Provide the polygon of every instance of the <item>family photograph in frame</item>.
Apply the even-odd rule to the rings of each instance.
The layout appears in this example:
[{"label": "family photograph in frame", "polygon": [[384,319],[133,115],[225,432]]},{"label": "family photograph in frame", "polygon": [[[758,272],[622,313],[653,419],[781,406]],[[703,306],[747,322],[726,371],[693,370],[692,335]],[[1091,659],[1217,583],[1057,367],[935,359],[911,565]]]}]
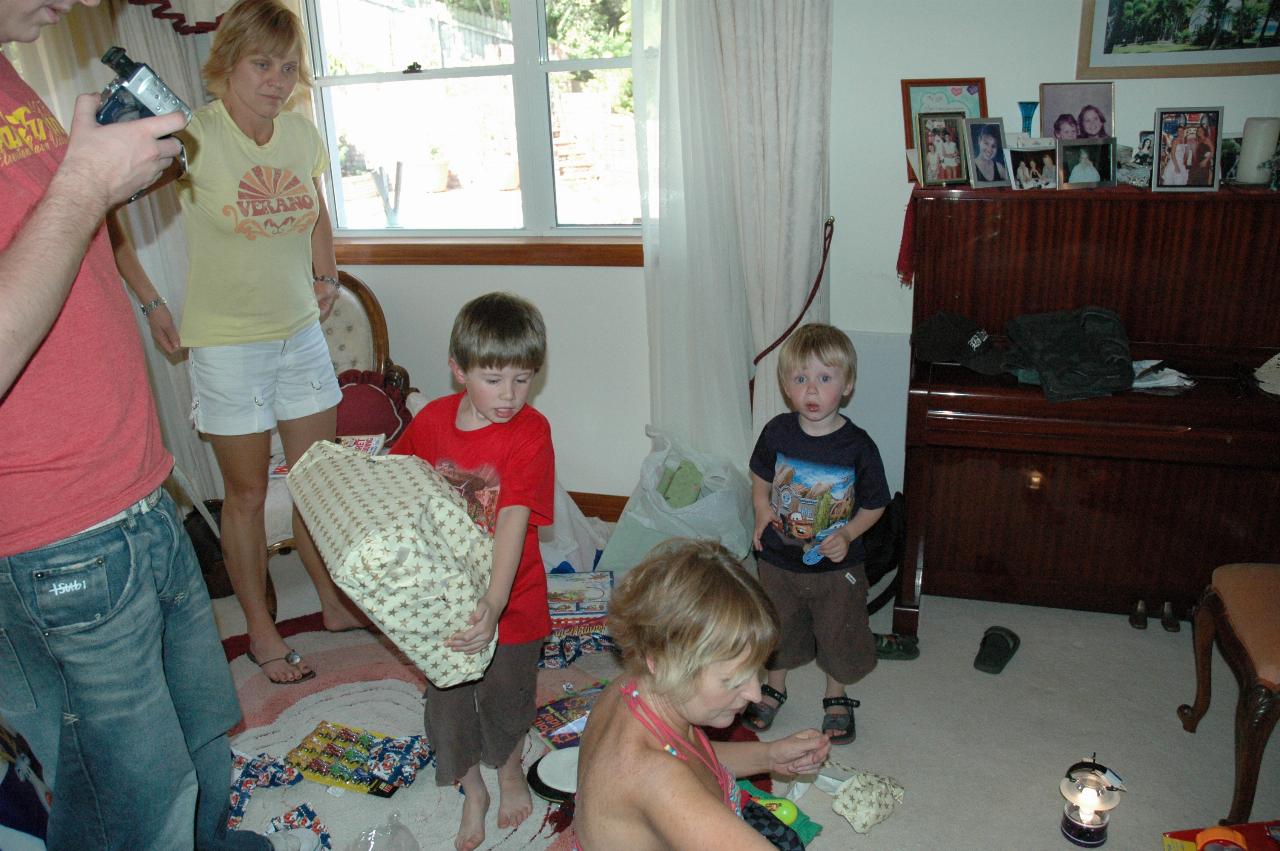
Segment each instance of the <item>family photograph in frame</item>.
[{"label": "family photograph in frame", "polygon": [[965,118],[965,138],[969,163],[971,185],[976,188],[1009,187],[1011,183],[1005,157],[1005,142],[1002,118]]},{"label": "family photograph in frame", "polygon": [[[906,149],[917,151],[917,158],[922,164],[926,154],[918,132],[918,117],[921,113],[960,112],[965,117],[977,117],[987,114],[987,105],[985,87],[985,78],[981,77],[965,78],[901,79],[901,86]],[[914,179],[909,171],[908,177]]]},{"label": "family photograph in frame", "polygon": [[1056,141],[1051,138],[1031,138],[1009,146],[1009,166],[1011,170],[1012,186],[1014,190],[1045,189],[1057,188],[1057,162]]},{"label": "family photograph in frame", "polygon": [[1112,186],[1116,186],[1116,143],[1114,138],[1098,139],[1057,140],[1058,178],[1058,189],[1063,190]]},{"label": "family photograph in frame", "polygon": [[943,186],[959,184],[968,184],[969,180],[963,140],[965,116],[962,112],[943,112],[939,113],[923,113],[918,116],[918,137],[920,141],[920,157],[922,186]]},{"label": "family photograph in frame", "polygon": [[1238,132],[1229,134],[1225,133],[1220,135],[1219,149],[1219,180],[1220,184],[1233,182],[1236,177],[1236,168],[1241,148],[1243,134]]},{"label": "family photograph in frame", "polygon": [[1066,83],[1041,83],[1040,88],[1040,135],[1064,140],[1105,138],[1113,135],[1114,119],[1114,85],[1110,82],[1070,82]]},{"label": "family photograph in frame", "polygon": [[1156,109],[1154,130],[1158,154],[1153,168],[1152,191],[1212,191],[1218,189],[1220,177],[1219,164],[1223,107],[1183,108]]}]

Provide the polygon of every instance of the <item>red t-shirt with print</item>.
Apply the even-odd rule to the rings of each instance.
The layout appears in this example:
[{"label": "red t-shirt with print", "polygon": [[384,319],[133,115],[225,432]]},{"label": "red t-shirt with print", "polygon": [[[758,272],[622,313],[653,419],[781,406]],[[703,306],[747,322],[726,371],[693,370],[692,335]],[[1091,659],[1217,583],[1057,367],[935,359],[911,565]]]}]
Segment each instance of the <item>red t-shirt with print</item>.
[{"label": "red t-shirt with print", "polygon": [[394,454],[412,454],[427,461],[462,494],[474,520],[492,535],[500,509],[510,506],[524,506],[530,509],[530,519],[508,603],[498,622],[499,644],[518,644],[547,637],[551,630],[544,565],[541,558],[536,527],[553,523],[554,485],[554,452],[548,420],[527,404],[510,421],[468,431],[457,428],[456,419],[463,392],[436,399],[420,411],[391,450]]},{"label": "red t-shirt with print", "polygon": [[[7,394],[0,397],[0,557],[29,551],[90,527],[143,498],[165,479],[174,462],[163,445],[145,366],[139,331],[115,264],[105,229],[101,227],[91,242],[67,298],[51,328]],[[68,135],[36,94],[21,80],[7,59],[0,55],[0,250],[6,249],[43,196],[66,151]]]}]

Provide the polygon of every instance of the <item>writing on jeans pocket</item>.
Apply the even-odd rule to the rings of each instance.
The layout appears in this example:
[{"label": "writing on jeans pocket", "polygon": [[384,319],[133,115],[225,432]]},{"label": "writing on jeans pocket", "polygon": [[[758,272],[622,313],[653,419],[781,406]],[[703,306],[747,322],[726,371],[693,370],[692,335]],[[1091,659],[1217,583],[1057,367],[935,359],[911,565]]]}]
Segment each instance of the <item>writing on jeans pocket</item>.
[{"label": "writing on jeans pocket", "polygon": [[70,593],[87,590],[88,584],[84,580],[78,579],[71,581],[60,581],[52,583],[49,587],[49,592],[55,596],[59,596]]}]

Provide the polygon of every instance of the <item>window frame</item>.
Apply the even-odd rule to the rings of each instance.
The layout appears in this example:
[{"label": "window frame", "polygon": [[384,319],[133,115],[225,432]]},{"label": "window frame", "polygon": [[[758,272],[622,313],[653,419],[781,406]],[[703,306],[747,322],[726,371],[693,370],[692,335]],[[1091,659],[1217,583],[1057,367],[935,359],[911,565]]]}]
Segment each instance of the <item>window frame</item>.
[{"label": "window frame", "polygon": [[[333,76],[320,73],[326,67],[319,4],[313,0],[300,0],[308,36],[308,55],[315,78],[312,94],[313,117],[331,159],[324,183],[339,257],[368,257],[372,243],[385,243],[384,250],[372,253],[385,258],[381,262],[412,263],[404,257],[445,258],[435,262],[457,263],[457,251],[441,249],[446,243],[458,248],[500,245],[493,256],[529,256],[535,265],[554,262],[554,258],[580,254],[587,258],[595,257],[602,245],[613,244],[623,249],[609,262],[582,265],[638,265],[640,225],[583,225],[556,223],[555,168],[551,136],[550,75],[555,73],[623,68],[635,72],[631,53],[624,57],[548,60],[545,27],[545,0],[511,0],[511,21],[514,61],[502,64],[427,69],[409,74],[399,71]],[[512,86],[517,154],[520,167],[523,227],[438,229],[404,228],[350,228],[337,226],[341,180],[336,127],[330,120],[332,87],[366,83],[400,83],[407,86],[424,80],[508,76]],[[585,240],[582,252],[564,252],[564,243]],[[534,250],[539,241],[548,244],[548,251]]]}]

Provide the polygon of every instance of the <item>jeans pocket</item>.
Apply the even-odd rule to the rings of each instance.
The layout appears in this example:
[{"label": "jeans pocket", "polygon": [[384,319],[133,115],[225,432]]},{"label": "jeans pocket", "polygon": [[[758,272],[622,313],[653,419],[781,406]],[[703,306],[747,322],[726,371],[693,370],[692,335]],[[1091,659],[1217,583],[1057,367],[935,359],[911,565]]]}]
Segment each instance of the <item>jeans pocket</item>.
[{"label": "jeans pocket", "polygon": [[34,695],[12,642],[5,630],[0,629],[0,714],[8,713],[21,713],[33,711],[36,707]]},{"label": "jeans pocket", "polygon": [[62,630],[99,622],[111,613],[112,597],[109,579],[109,554],[99,554],[73,563],[40,568],[31,574],[32,592],[40,623],[44,629]]}]

